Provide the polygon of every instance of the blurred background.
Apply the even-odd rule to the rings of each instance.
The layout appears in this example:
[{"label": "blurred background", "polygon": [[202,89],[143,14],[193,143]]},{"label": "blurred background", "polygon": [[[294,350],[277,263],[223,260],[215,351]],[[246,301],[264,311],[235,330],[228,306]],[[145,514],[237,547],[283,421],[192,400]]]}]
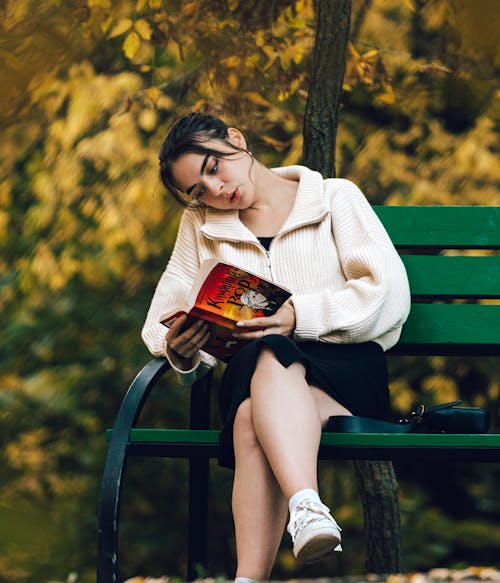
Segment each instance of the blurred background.
[{"label": "blurred background", "polygon": [[[166,196],[158,180],[158,151],[172,118],[195,109],[219,114],[246,133],[255,156],[268,165],[301,163],[303,118],[314,38],[314,0],[69,0],[3,0],[0,4],[0,305],[2,321],[0,336],[0,582],[95,581],[97,505],[106,446],[104,432],[113,419],[126,388],[149,357],[139,333],[154,289],[169,256],[182,210]],[[336,151],[338,175],[355,181],[373,204],[500,205],[498,45],[500,14],[497,0],[352,0],[351,38]],[[404,567],[406,571],[473,565],[500,565],[500,468],[492,464],[408,464],[395,466],[400,479]],[[186,463],[175,460],[132,461],[124,489],[121,538],[124,575],[184,576]],[[416,402],[430,404],[462,398],[466,404],[489,408],[498,432],[500,393],[498,359],[390,358],[393,409],[406,413]],[[320,566],[297,567],[287,541],[283,543],[273,578],[350,575],[364,572],[363,518],[351,463],[321,464],[321,489],[344,528],[345,552]],[[234,544],[229,506],[232,475],[213,464],[210,513],[210,576],[233,577]],[[167,376],[143,413],[143,424],[181,428],[187,420],[188,393]]]}]

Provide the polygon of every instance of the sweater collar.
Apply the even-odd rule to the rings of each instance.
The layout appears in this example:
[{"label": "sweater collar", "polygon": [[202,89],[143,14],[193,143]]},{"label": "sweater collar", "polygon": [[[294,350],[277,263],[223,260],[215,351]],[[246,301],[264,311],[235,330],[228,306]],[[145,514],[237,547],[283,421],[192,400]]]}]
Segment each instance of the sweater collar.
[{"label": "sweater collar", "polygon": [[[328,211],[328,206],[325,199],[323,178],[319,172],[313,171],[303,166],[296,165],[285,167],[273,168],[272,170],[284,178],[299,181],[294,207],[277,235],[281,235],[304,225],[313,224],[322,220]],[[238,211],[224,211],[208,208],[205,211],[205,222],[201,228],[202,233],[212,239],[216,239],[244,241],[251,241],[258,242],[257,238],[239,219]]]}]

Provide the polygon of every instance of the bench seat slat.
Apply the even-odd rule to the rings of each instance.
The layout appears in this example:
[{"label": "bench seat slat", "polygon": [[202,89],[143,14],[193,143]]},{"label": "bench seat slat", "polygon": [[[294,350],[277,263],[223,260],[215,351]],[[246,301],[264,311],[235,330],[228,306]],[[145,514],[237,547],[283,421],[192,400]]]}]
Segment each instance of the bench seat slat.
[{"label": "bench seat slat", "polygon": [[387,230],[394,244],[398,247],[411,247],[474,248],[478,249],[489,248],[500,249],[500,207],[468,206],[392,206],[374,205],[373,207]]},{"label": "bench seat slat", "polygon": [[500,256],[450,256],[402,255],[401,257],[407,271],[413,298],[423,297],[444,298],[473,298],[496,299],[500,298]]},{"label": "bench seat slat", "polygon": [[[500,434],[471,435],[445,434],[357,434],[323,433],[319,453],[319,459],[366,460],[390,460],[397,461],[420,460],[435,461],[444,459],[457,461],[486,462],[500,462]],[[132,429],[128,445],[129,456],[163,457],[199,459],[217,458],[219,451],[218,445],[219,431],[210,430]]]},{"label": "bench seat slat", "polygon": [[[483,447],[499,448],[500,456],[500,434],[381,434],[353,433],[341,433],[323,432],[321,440],[322,445],[329,446],[345,445],[361,447],[379,446],[400,448],[409,447],[468,447],[472,448]],[[218,444],[219,430],[152,429],[135,428],[131,430],[129,439],[130,443],[164,443],[209,444],[214,445]]]}]

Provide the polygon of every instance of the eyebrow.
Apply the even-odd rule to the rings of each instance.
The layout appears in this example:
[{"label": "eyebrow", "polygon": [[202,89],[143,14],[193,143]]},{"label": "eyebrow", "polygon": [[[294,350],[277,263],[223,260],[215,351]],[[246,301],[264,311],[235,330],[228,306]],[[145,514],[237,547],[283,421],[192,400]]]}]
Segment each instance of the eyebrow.
[{"label": "eyebrow", "polygon": [[[210,154],[206,154],[204,158],[201,166],[200,175],[201,176],[203,175],[206,165],[210,156]],[[195,188],[196,184],[194,184],[186,190],[186,194],[191,194],[192,190]]]}]

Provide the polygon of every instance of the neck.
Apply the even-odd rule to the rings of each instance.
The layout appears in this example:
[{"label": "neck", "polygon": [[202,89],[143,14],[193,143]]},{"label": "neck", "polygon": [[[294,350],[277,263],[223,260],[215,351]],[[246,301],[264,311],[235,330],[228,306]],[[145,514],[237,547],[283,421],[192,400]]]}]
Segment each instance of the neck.
[{"label": "neck", "polygon": [[298,182],[281,177],[261,164],[257,165],[252,178],[256,187],[254,200],[250,206],[239,213],[240,220],[257,236],[273,236],[278,232],[293,208],[297,192]]},{"label": "neck", "polygon": [[254,177],[256,188],[256,196],[254,201],[248,210],[270,210],[281,207],[284,201],[290,201],[292,196],[294,200],[298,184],[296,181],[283,178],[260,163],[257,162]]}]

